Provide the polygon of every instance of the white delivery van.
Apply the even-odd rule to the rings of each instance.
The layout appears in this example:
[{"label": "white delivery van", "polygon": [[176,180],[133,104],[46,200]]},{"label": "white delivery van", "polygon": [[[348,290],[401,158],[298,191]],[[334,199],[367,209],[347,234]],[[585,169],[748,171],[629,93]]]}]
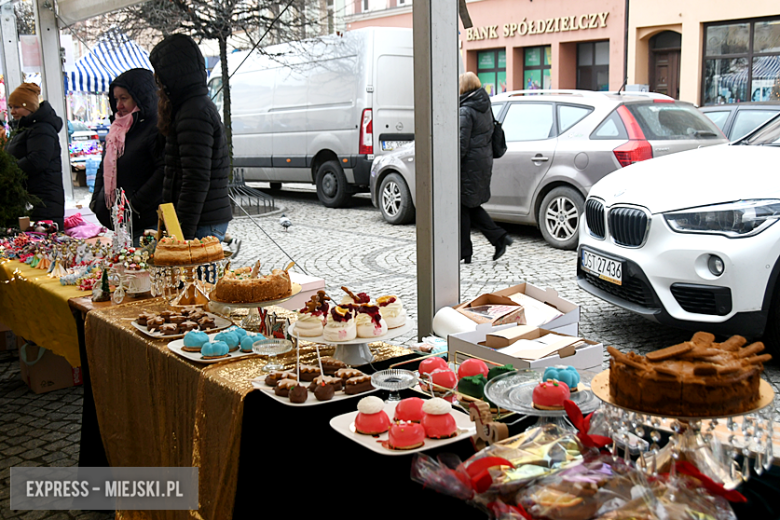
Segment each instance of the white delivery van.
[{"label": "white delivery van", "polygon": [[[342,207],[354,192],[368,190],[371,164],[375,156],[391,150],[414,139],[412,29],[376,27],[272,46],[253,52],[247,59],[247,51],[229,54],[233,148],[233,167],[244,168],[245,180],[270,182],[277,189],[282,182],[316,183],[319,200],[327,207]],[[209,80],[209,90],[218,108],[222,109],[221,68],[217,63]]]}]

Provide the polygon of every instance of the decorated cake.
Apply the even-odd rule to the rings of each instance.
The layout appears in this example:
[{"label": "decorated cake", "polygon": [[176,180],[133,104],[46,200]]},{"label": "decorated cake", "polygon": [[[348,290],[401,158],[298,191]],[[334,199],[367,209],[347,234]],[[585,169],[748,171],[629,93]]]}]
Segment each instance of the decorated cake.
[{"label": "decorated cake", "polygon": [[486,379],[489,371],[486,364],[484,361],[477,359],[468,359],[463,361],[458,368],[458,377],[461,378],[478,375],[483,375]]},{"label": "decorated cake", "polygon": [[209,296],[213,300],[224,303],[248,303],[261,302],[279,299],[291,296],[292,288],[288,271],[293,264],[289,264],[284,270],[274,269],[270,275],[259,275],[259,261],[252,268],[246,267],[226,272],[224,276],[218,280],[215,287]]},{"label": "decorated cake", "polygon": [[322,289],[315,294],[306,302],[305,307],[298,311],[298,318],[295,327],[296,335],[302,337],[314,337],[322,335],[324,326],[327,322],[327,318],[330,307],[328,301],[331,300]]},{"label": "decorated cake", "polygon": [[546,367],[542,378],[543,382],[552,379],[564,382],[572,393],[577,391],[580,380],[580,375],[574,367],[570,366],[567,366],[562,368],[556,367]]},{"label": "decorated cake", "polygon": [[179,240],[175,237],[166,237],[161,239],[156,246],[154,254],[154,264],[158,266],[173,265],[188,265],[204,263],[220,260],[224,258],[224,253],[222,248],[218,239],[212,236],[201,239],[196,239],[188,241]]},{"label": "decorated cake", "polygon": [[215,342],[208,342],[203,344],[200,351],[203,359],[211,360],[229,357],[229,347],[224,341],[217,341]]},{"label": "decorated cake", "polygon": [[439,398],[433,398],[424,403],[422,409],[425,414],[421,422],[424,429],[426,437],[436,439],[450,438],[458,434],[456,421],[451,413],[452,409],[451,404],[443,399]]},{"label": "decorated cake", "polygon": [[543,410],[560,410],[564,409],[564,402],[571,397],[569,388],[564,382],[551,379],[549,380],[540,382],[534,389],[532,395],[533,406],[538,409]]},{"label": "decorated cake", "polygon": [[388,434],[388,438],[387,445],[390,449],[401,450],[415,449],[424,445],[425,435],[425,431],[422,425],[417,423],[399,423],[390,427]]},{"label": "decorated cake", "polygon": [[326,326],[323,329],[323,338],[327,341],[349,341],[355,339],[357,334],[354,316],[354,312],[346,307],[336,306],[330,312]]},{"label": "decorated cake", "polygon": [[389,295],[377,298],[377,303],[380,309],[381,314],[387,323],[387,327],[391,329],[401,327],[406,323],[407,317],[407,313],[400,300],[397,296]]},{"label": "decorated cake", "polygon": [[355,419],[355,429],[357,433],[374,435],[386,432],[391,427],[391,422],[387,414],[383,409],[384,405],[383,401],[379,398],[374,396],[369,396],[360,400],[357,407],[358,413]]},{"label": "decorated cake", "polygon": [[379,307],[376,304],[366,303],[358,306],[358,313],[355,320],[357,336],[364,338],[375,338],[381,336],[387,333],[388,327],[387,323],[381,316]]},{"label": "decorated cake", "polygon": [[758,342],[745,346],[747,342],[742,336],[734,336],[721,343],[715,343],[713,334],[698,331],[690,341],[652,352],[643,357],[633,352],[625,354],[610,346],[608,350],[611,356],[609,379],[610,395],[615,404],[644,412],[683,416],[715,416],[741,413],[752,409],[760,397],[759,388],[763,363],[771,359],[770,354],[760,354],[764,349],[764,343]]},{"label": "decorated cake", "polygon": [[365,304],[371,302],[371,297],[364,292],[354,294],[351,290],[344,286],[340,288],[346,293],[339,304],[346,306]]},{"label": "decorated cake", "polygon": [[409,397],[398,402],[395,408],[394,419],[397,422],[403,421],[420,423],[424,417],[423,406],[425,401],[418,397]]}]

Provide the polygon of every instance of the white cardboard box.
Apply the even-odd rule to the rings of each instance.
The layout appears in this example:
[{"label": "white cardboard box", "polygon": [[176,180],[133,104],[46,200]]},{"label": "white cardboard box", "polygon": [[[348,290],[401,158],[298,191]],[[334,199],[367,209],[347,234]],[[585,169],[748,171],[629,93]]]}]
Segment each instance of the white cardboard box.
[{"label": "white cardboard box", "polygon": [[318,291],[325,288],[325,283],[324,279],[310,276],[293,271],[289,271],[291,282],[299,283],[302,287],[301,292],[289,300],[278,305],[289,310],[298,310],[304,307],[306,302]]},{"label": "white cardboard box", "polygon": [[[516,368],[537,368],[558,365],[570,365],[578,369],[601,369],[603,354],[603,344],[595,341],[585,340],[587,346],[577,348],[573,355],[561,358],[557,354],[533,361],[528,361],[517,358],[479,344],[486,341],[486,334],[517,325],[511,324],[492,327],[488,324],[477,325],[476,331],[448,335],[448,344],[449,360],[454,361],[457,355],[458,363],[470,356],[492,361],[503,364],[511,364]],[[563,333],[559,330],[555,330],[559,334]],[[546,325],[544,328],[550,330]]]},{"label": "white cardboard box", "polygon": [[540,302],[544,303],[553,307],[564,314],[546,323],[532,323],[528,320],[534,316],[528,309],[526,315],[527,324],[553,331],[557,333],[574,336],[580,334],[578,329],[580,316],[580,309],[579,305],[560,297],[555,289],[550,288],[542,289],[529,283],[523,283],[492,293],[499,295],[508,297],[514,301],[518,300],[512,296],[518,293],[522,293]]}]

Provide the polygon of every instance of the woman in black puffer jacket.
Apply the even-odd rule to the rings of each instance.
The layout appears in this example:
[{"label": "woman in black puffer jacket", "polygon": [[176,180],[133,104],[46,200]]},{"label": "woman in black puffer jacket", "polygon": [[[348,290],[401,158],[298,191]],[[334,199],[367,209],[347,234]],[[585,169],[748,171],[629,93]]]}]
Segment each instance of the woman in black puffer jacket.
[{"label": "woman in black puffer jacket", "polygon": [[14,134],[6,146],[6,151],[17,159],[18,164],[27,176],[26,188],[29,193],[39,198],[42,203],[33,207],[30,215],[31,221],[50,220],[59,225],[59,231],[64,231],[64,207],[65,201],[62,176],[61,149],[57,133],[63,128],[63,122],[47,101],[39,102],[40,88],[35,84],[23,83],[10,94],[8,101],[10,113],[14,120],[11,124]]},{"label": "woman in black puffer jacket", "polygon": [[217,110],[207,93],[205,61],[195,42],[186,35],[178,34],[164,38],[151,52],[150,57],[160,89],[159,116],[158,126],[162,134],[166,136],[165,157],[165,173],[163,187],[163,202],[173,202],[186,239],[201,238],[211,235],[223,240],[229,222],[232,218],[232,210],[228,194],[229,156],[224,128]]},{"label": "woman in black puffer jacket", "polygon": [[126,71],[115,79],[109,87],[109,101],[113,114],[111,118],[112,124],[106,140],[106,149],[100,166],[97,172],[90,208],[104,226],[113,229],[111,214],[115,188],[123,188],[133,210],[133,238],[136,246],[145,229],[157,228],[157,209],[162,200],[162,189],[164,173],[163,140],[160,136],[157,127],[157,96],[153,73],[146,69],[137,68]]},{"label": "woman in black puffer jacket", "polygon": [[460,93],[459,125],[460,129],[460,167],[461,237],[460,241],[461,257],[466,264],[470,263],[473,251],[470,235],[471,226],[477,227],[496,249],[492,260],[498,260],[513,241],[504,229],[498,226],[481,206],[490,199],[490,185],[492,173],[493,156],[492,145],[493,119],[490,99],[477,76],[472,71],[461,75],[459,83]]}]

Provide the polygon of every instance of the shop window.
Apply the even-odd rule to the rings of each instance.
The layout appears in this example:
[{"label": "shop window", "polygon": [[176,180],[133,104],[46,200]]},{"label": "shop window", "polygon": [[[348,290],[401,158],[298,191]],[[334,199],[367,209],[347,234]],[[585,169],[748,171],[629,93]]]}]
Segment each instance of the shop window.
[{"label": "shop window", "polygon": [[607,91],[609,87],[609,40],[605,41],[580,43],[577,46],[577,89],[601,91]]},{"label": "shop window", "polygon": [[712,24],[705,26],[705,53],[703,61],[703,86],[702,99],[704,105],[722,104],[749,101],[780,101],[780,18],[721,24]]},{"label": "shop window", "polygon": [[491,50],[478,52],[477,57],[477,75],[482,85],[490,96],[507,91],[506,72],[506,51],[502,49]]},{"label": "shop window", "polygon": [[538,47],[530,47],[524,49],[524,82],[523,89],[528,90],[547,89],[551,89],[551,80],[550,76],[551,64],[551,46],[542,46]]}]

